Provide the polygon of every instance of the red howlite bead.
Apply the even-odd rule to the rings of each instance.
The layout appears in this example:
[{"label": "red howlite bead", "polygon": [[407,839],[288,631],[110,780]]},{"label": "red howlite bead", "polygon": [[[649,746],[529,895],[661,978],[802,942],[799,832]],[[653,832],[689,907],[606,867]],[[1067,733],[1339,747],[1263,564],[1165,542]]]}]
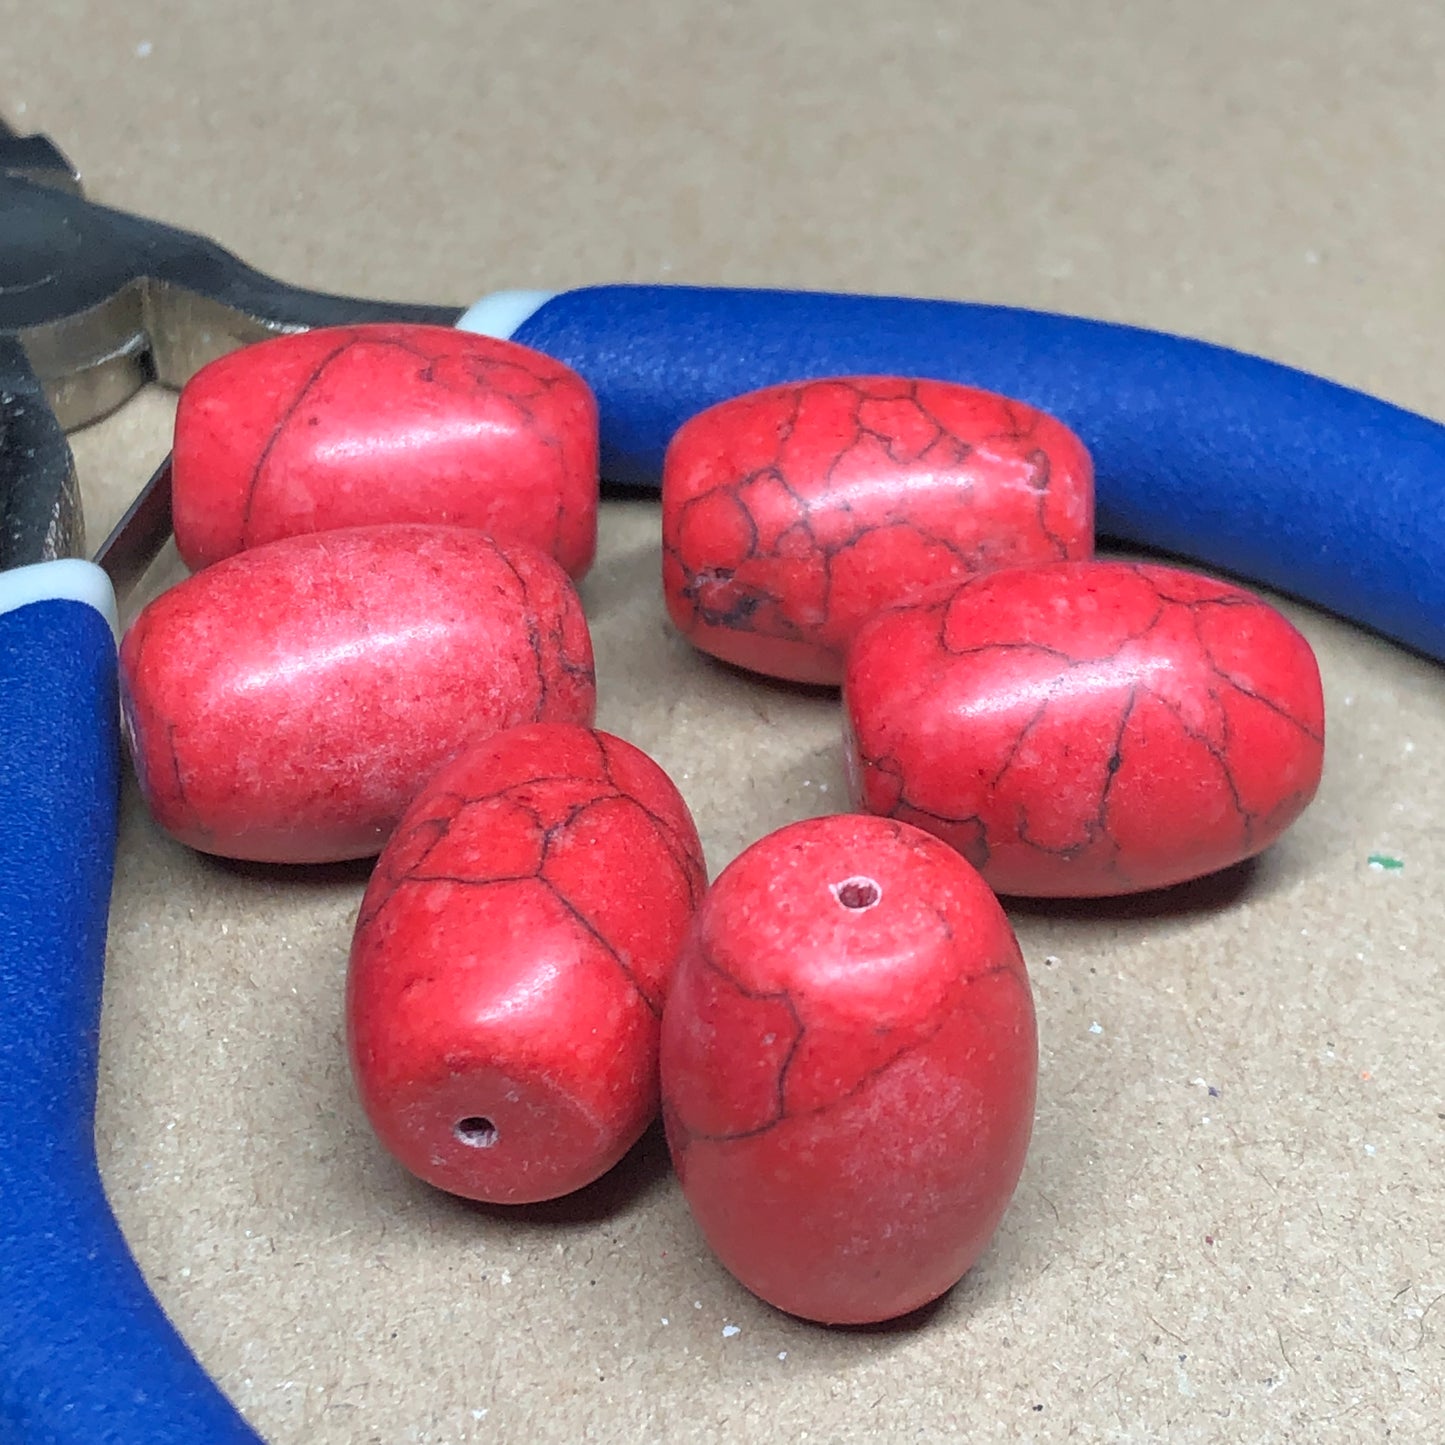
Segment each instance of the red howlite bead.
[{"label": "red howlite bead", "polygon": [[840,682],[846,648],[863,622],[887,606],[939,598],[968,577],[995,568],[1093,556],[1093,470],[1083,443],[1058,420],[1017,401],[957,384],[890,377],[846,377],[772,387],[716,405],[684,423],[668,448],[663,477],[663,584],[670,618],[695,646],[730,663],[781,678],[826,685]]},{"label": "red howlite bead", "polygon": [[793,823],[753,844],[720,874],[692,922],[662,1020],[661,1076],[668,1143],[686,1200],[717,1257],[748,1289],[784,1311],[830,1324],[877,1322],[910,1312],[946,1292],[980,1257],[1005,1212],[1022,1170],[1032,1129],[1038,1042],[1030,985],[1017,942],[996,897],[960,855],[910,825],[854,814]]},{"label": "red howlite bead", "polygon": [[960,850],[999,893],[1051,897],[1116,895],[1171,885],[1227,867],[1268,848],[1304,810],[1318,789],[1323,765],[1324,709],[1319,667],[1307,641],[1276,609],[1238,587],[1172,567],[1103,561],[995,573],[963,584],[947,602],[883,615],[863,629],[849,657],[844,696],[850,778],[855,805],[924,827]]},{"label": "red howlite bead", "polygon": [[495,1204],[535,1202],[575,1191],[611,1169],[657,1114],[659,1021],[684,932],[707,882],[701,846],[685,802],[662,770],[640,750],[610,734],[555,724],[514,728],[470,749],[438,773],[413,803],[380,858],[363,900],[351,953],[346,1008],[350,1064],[365,1112],[381,1142],[402,1165],[435,1187]]},{"label": "red howlite bead", "polygon": [[401,522],[465,525],[546,551],[576,579],[588,571],[595,554],[598,504],[598,415],[594,396],[581,377],[554,359],[514,343],[437,326],[375,324],[314,330],[268,340],[225,355],[199,370],[181,391],[175,422],[172,487],[175,538],[180,556],[194,571],[247,548],[293,535],[359,525]]},{"label": "red howlite bead", "polygon": [[237,554],[183,581],[147,604],[123,638],[120,661],[125,726],[143,795],[158,825],[182,842],[205,853],[266,862],[322,862],[375,855],[426,778],[463,748],[507,727],[533,720],[591,724],[596,706],[591,641],[577,592],[559,565],[533,548],[501,545],[476,530],[396,524],[296,536]]}]

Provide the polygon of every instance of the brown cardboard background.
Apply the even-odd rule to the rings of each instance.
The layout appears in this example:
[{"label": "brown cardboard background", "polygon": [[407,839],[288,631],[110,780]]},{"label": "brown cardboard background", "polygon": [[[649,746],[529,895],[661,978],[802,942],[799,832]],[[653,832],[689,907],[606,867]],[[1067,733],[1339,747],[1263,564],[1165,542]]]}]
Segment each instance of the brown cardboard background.
[{"label": "brown cardboard background", "polygon": [[[109,1191],[155,1289],[207,1366],[274,1445],[610,1440],[1341,1441],[1437,1438],[1445,1383],[1445,1018],[1440,962],[1442,670],[1314,612],[1289,606],[1321,655],[1331,728],[1325,788],[1298,828],[1257,866],[1158,903],[1012,909],[1038,995],[1043,1056],[1038,1129],[1020,1194],[984,1264],[920,1324],[885,1332],[825,1332],[777,1316],[728,1281],[699,1244],[655,1138],[610,1181],[571,1204],[511,1214],[462,1206],[403,1178],[369,1140],[340,1054],[340,987],[362,868],[284,873],[201,860],[159,836],[130,792],[115,897],[98,1124]],[[636,279],[821,286],[1015,301],[1171,329],[1270,354],[1442,417],[1445,12],[1425,3],[1361,7],[1330,0],[977,4],[655,3],[205,4],[0,1],[0,114],[59,140],[97,198],[209,233],[265,271],[326,289],[461,303],[490,288]],[[658,595],[654,512],[639,503],[607,509],[603,558],[584,587],[599,657],[600,723],[652,751],[685,790],[716,869],[767,828],[839,802],[835,704],[714,668],[669,632]],[[153,392],[74,440],[97,539],[166,448],[173,398]],[[1376,848],[1405,860],[1399,874],[1367,867]]]}]

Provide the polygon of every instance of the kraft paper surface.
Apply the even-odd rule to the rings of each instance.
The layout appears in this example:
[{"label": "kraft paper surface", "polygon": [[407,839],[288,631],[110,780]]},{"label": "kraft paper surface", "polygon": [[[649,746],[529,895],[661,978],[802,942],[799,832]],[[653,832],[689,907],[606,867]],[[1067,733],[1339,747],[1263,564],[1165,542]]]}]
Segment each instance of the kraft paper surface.
[{"label": "kraft paper surface", "polygon": [[[921,1317],[887,1329],[827,1330],[778,1314],[729,1278],[699,1238],[655,1131],[607,1179],[569,1201],[512,1211],[464,1204],[406,1176],[373,1139],[355,1100],[343,1050],[341,991],[366,866],[286,870],[205,859],[161,834],[128,776],[111,925],[97,1127],[107,1191],[146,1276],[201,1362],[273,1445],[463,1445],[486,1441],[1433,1441],[1445,1422],[1445,992],[1441,988],[1445,670],[1315,609],[1274,597],[1316,648],[1327,694],[1325,781],[1311,809],[1257,864],[1161,896],[1082,904],[1009,904],[1035,990],[1041,1041],[1038,1117],[1023,1182],[989,1252],[961,1285]],[[93,198],[211,235],[266,273],[331,292],[465,304],[488,290],[634,280],[802,287],[991,300],[1135,323],[1255,351],[1444,418],[1444,10],[1300,0],[1006,4],[533,3],[20,3],[0,2],[0,113],[20,131],[45,131],[78,163]],[[581,587],[597,649],[600,724],[650,751],[694,810],[713,875],[750,842],[789,820],[843,807],[838,699],[719,667],[680,638],[663,611],[655,503],[607,504],[598,563]],[[96,542],[169,446],[175,394],[154,387],[72,439]],[[185,575],[169,547],[126,611]]]}]

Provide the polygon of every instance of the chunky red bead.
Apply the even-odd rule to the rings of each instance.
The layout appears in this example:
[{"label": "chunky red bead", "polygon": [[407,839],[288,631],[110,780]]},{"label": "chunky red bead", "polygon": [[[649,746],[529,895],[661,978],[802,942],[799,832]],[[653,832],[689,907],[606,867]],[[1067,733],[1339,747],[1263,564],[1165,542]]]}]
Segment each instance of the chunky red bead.
[{"label": "chunky red bead", "polygon": [[1020,1178],[1033,1123],[1038,1043],[1031,989],[1019,948],[998,900],[959,854],[909,825],[854,814],[792,823],[754,844],[723,871],[705,897],[688,934],[663,1019],[661,1071],[667,1139],[685,1197],[712,1250],[745,1287],[784,1311],[831,1324],[875,1322],[908,1313],[944,1293],[975,1263],[994,1234]]},{"label": "chunky red bead", "polygon": [[426,778],[465,746],[525,720],[592,722],[596,694],[589,632],[575,588],[556,562],[529,547],[504,546],[473,529],[393,525],[301,535],[243,552],[195,574],[150,602],[127,631],[119,651],[125,724],[142,792],[156,822],[175,838],[205,853],[268,862],[320,862],[375,855]]},{"label": "chunky red bead", "polygon": [[941,596],[967,577],[992,568],[1093,555],[1093,474],[1090,456],[1076,436],[1057,420],[1015,400],[951,383],[888,377],[819,379],[769,388],[716,405],[683,424],[667,450],[663,481],[663,581],[667,607],[674,624],[699,648],[737,666],[786,679],[829,685],[840,682],[845,650],[862,623],[884,607]]},{"label": "chunky red bead", "polygon": [[1307,641],[1276,609],[1238,587],[1169,566],[1102,561],[999,572],[965,583],[947,602],[883,615],[863,629],[850,656],[844,688],[849,770],[855,805],[922,826],[959,849],[999,893],[1059,897],[1121,894],[1167,886],[1224,868],[1266,849],[1302,812],[1316,793],[1323,766],[1324,710],[1319,666]]},{"label": "chunky red bead", "polygon": [[373,324],[322,329],[267,340],[226,355],[199,370],[181,391],[175,422],[172,483],[175,539],[180,556],[194,571],[249,547],[297,534],[358,525],[403,522],[467,525],[551,554],[576,579],[587,571],[595,554],[598,504],[598,419],[595,398],[580,376],[554,359],[514,343],[437,326]]},{"label": "chunky red bead", "polygon": [[379,860],[363,900],[351,954],[346,1006],[350,1060],[364,1110],[381,1142],[406,1168],[438,1188],[498,1204],[532,1202],[567,1194],[601,1176],[637,1140],[658,1111],[658,1026],[683,934],[706,883],[702,849],[685,802],[660,767],[638,749],[610,734],[557,724],[514,728],[474,747],[438,773],[414,802]]}]

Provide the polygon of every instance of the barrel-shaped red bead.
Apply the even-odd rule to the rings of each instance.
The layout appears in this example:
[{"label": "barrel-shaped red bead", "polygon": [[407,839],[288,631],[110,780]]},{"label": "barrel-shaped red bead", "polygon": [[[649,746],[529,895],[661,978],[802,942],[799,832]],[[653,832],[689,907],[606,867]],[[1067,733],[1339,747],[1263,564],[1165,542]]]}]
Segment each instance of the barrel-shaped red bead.
[{"label": "barrel-shaped red bead", "polygon": [[684,932],[707,881],[701,846],[687,806],[655,761],[616,736],[580,727],[533,724],[510,730],[469,749],[435,776],[409,809],[378,862],[362,903],[351,954],[346,1009],[350,1062],[363,1108],[380,1141],[403,1166],[438,1188],[470,1198],[507,1204],[553,1199],[592,1182],[615,1164],[657,1115],[659,1022]]},{"label": "barrel-shaped red bead", "polygon": [[874,1322],[906,1314],[943,1294],[975,1263],[993,1235],[1020,1179],[1033,1124],[1038,1044],[1030,985],[1015,937],[997,900],[973,868],[945,845],[909,825],[853,814],[791,824],[755,843],[719,874],[689,929],[663,1020],[661,1067],[666,1135],[684,1195],[710,1246],[725,1266],[757,1296],[786,1311],[831,1325]]},{"label": "barrel-shaped red bead", "polygon": [[863,629],[849,657],[844,693],[850,781],[856,805],[924,827],[960,850],[1001,894],[1063,897],[1122,894],[1168,886],[1225,868],[1267,849],[1300,816],[1318,789],[1323,765],[1324,705],[1318,664],[1307,640],[1279,611],[1245,590],[1181,568],[1099,561],[1001,572],[966,582],[947,602],[883,615]]},{"label": "barrel-shaped red bead", "polygon": [[228,354],[200,369],[181,390],[175,422],[172,487],[175,537],[181,557],[194,571],[249,547],[297,534],[351,526],[401,522],[465,525],[551,554],[574,578],[585,574],[595,555],[598,502],[598,416],[594,394],[576,373],[550,357],[511,342],[437,326],[378,323],[316,330],[267,340]]},{"label": "barrel-shaped red bead", "polygon": [[143,796],[159,826],[192,848],[223,856],[269,862],[317,862],[374,856],[427,778],[463,748],[502,729],[533,720],[591,723],[596,703],[588,627],[572,581],[552,559],[528,547],[503,545],[472,529],[396,524],[302,535],[245,551],[195,574],[150,602],[126,632],[120,654],[125,724]]},{"label": "barrel-shaped red bead", "polygon": [[862,623],[885,607],[942,596],[967,577],[995,568],[1093,556],[1092,460],[1079,439],[1058,420],[1020,402],[969,387],[936,381],[878,376],[829,378],[772,387],[718,404],[684,423],[667,449],[663,480],[663,585],[672,622],[700,649],[734,665],[782,678],[827,685],[840,682],[845,650]]}]

